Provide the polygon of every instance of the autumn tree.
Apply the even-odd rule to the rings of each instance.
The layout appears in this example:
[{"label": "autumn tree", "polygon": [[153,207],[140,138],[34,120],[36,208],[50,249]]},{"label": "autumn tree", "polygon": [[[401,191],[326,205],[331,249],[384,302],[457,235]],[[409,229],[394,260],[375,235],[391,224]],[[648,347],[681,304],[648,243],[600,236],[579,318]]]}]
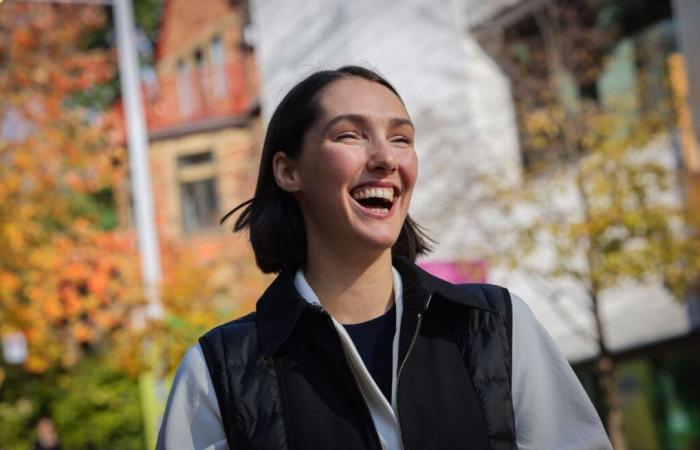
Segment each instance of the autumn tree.
[{"label": "autumn tree", "polygon": [[0,8],[0,116],[2,123],[0,154],[0,248],[0,325],[3,334],[20,331],[28,339],[29,352],[23,366],[31,372],[41,372],[54,365],[71,366],[86,351],[99,345],[114,329],[125,326],[131,312],[141,303],[132,237],[108,232],[113,226],[111,195],[114,172],[113,167],[120,154],[118,143],[112,140],[114,122],[90,100],[101,84],[114,78],[114,59],[110,49],[90,44],[90,34],[105,28],[106,10],[95,6],[42,5],[7,3]]},{"label": "autumn tree", "polygon": [[[623,428],[622,408],[614,359],[609,347],[601,314],[601,296],[608,290],[631,281],[662,284],[680,300],[684,298],[700,271],[700,245],[694,232],[697,221],[685,207],[673,158],[668,150],[660,150],[668,140],[667,133],[674,128],[671,102],[657,93],[668,89],[666,68],[652,67],[643,49],[621,39],[626,33],[618,3],[601,1],[569,2],[563,0],[548,2],[525,21],[496,40],[484,43],[511,81],[526,172],[522,183],[505,185],[500,179],[485,182],[494,189],[484,196],[489,205],[502,205],[502,226],[491,229],[500,236],[495,254],[533,277],[539,276],[552,282],[565,279],[586,295],[594,329],[584,333],[594,336],[598,352],[597,372],[606,403],[606,425],[615,449],[627,449]],[[632,84],[615,84],[613,77],[605,77],[617,57],[629,57],[635,64],[637,76]]]},{"label": "autumn tree", "polygon": [[[114,56],[105,39],[109,27],[105,9],[97,6],[6,3],[0,4],[0,250],[0,336],[19,335],[26,339],[28,351],[21,367],[0,362],[0,448],[24,449],[31,443],[34,422],[40,414],[52,414],[66,445],[72,448],[104,447],[108,442],[128,442],[129,449],[141,441],[138,392],[133,380],[125,378],[109,358],[101,358],[105,347],[113,346],[116,333],[131,328],[130,318],[142,302],[132,235],[116,232],[111,188],[124,173],[115,169],[124,157],[119,141],[119,124],[107,109],[114,98]],[[89,424],[102,426],[82,433],[72,432]],[[77,397],[78,392],[95,394],[88,402]],[[82,424],[78,427],[73,418],[81,417]]]}]

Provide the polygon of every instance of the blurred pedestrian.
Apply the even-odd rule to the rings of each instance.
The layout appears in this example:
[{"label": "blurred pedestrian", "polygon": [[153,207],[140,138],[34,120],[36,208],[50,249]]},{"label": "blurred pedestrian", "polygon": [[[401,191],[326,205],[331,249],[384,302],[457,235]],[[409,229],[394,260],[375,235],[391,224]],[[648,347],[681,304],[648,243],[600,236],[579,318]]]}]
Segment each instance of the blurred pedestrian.
[{"label": "blurred pedestrian", "polygon": [[48,417],[42,417],[37,424],[37,437],[34,446],[34,450],[60,450],[61,447],[57,433],[52,419]]},{"label": "blurred pedestrian", "polygon": [[257,302],[256,312],[209,331],[185,356],[174,379],[159,436],[158,449],[458,449],[611,449],[602,424],[570,366],[522,300],[500,287],[489,285],[454,285],[425,273],[413,261],[429,249],[429,240],[407,213],[418,170],[413,124],[396,90],[379,75],[362,67],[351,66],[311,74],[288,93],[272,115],[265,138],[255,195],[223,218],[243,209],[233,229],[248,231],[259,269],[279,275]]}]

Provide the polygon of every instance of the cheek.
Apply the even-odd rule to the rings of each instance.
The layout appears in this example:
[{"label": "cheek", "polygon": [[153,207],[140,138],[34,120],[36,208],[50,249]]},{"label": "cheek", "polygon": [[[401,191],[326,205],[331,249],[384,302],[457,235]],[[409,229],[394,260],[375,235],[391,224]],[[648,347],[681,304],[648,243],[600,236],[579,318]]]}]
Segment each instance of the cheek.
[{"label": "cheek", "polygon": [[414,150],[409,151],[411,152],[407,152],[400,157],[399,161],[399,165],[404,185],[406,189],[412,189],[415,183],[417,177],[418,171],[418,165],[417,156]]},{"label": "cheek", "polygon": [[350,151],[346,148],[340,149],[329,147],[320,149],[313,155],[312,170],[307,176],[312,182],[316,182],[322,179],[329,183],[340,186],[351,183],[358,171],[363,167],[363,163],[358,156],[357,152]]}]

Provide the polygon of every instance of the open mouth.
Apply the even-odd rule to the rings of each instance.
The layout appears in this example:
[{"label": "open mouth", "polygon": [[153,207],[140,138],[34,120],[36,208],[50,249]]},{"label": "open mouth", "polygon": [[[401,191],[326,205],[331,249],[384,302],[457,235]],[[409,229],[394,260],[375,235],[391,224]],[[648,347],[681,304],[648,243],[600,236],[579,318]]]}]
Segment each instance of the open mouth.
[{"label": "open mouth", "polygon": [[352,191],[351,195],[354,200],[364,208],[376,214],[388,214],[393,206],[395,194],[394,188],[390,187],[361,187]]}]

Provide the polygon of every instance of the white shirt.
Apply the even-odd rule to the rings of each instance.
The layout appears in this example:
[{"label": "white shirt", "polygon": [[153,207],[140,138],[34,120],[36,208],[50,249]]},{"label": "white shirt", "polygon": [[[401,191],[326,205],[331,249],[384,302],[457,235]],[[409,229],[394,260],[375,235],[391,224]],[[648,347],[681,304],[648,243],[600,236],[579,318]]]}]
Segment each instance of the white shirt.
[{"label": "white shirt", "polygon": [[[550,337],[521,299],[511,293],[513,317],[512,368],[512,393],[517,443],[519,450],[612,450],[611,446],[596,411],[573,371]],[[229,450],[216,396],[200,345],[196,344],[187,352],[176,372],[159,433],[157,450]],[[354,374],[365,398],[384,450],[401,450],[399,429],[394,408],[387,400],[367,370],[351,339],[341,324],[333,320]],[[397,322],[393,345],[392,398],[395,398],[400,320],[403,308],[402,285],[400,275],[394,269],[394,292]],[[307,302],[321,304],[300,270],[295,276],[295,287]]]}]

